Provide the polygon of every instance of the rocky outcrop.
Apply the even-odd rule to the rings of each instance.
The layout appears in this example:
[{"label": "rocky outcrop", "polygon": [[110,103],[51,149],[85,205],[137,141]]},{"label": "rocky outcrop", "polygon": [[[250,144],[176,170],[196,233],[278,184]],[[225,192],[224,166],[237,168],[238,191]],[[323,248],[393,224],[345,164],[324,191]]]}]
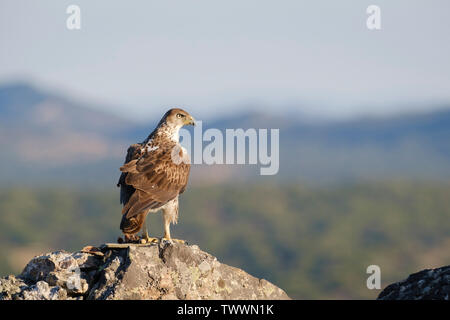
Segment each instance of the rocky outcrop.
[{"label": "rocky outcrop", "polygon": [[395,283],[388,286],[380,293],[377,299],[382,300],[450,300],[450,266],[443,267],[434,269],[427,269],[410,275],[406,280]]},{"label": "rocky outcrop", "polygon": [[121,299],[290,299],[284,291],[265,280],[255,278],[242,270],[221,263],[213,256],[201,250],[195,245],[191,246],[163,241],[153,245],[105,245],[99,249],[93,248],[73,253],[58,251],[35,257],[29,262],[20,275],[0,278],[0,299],[36,300],[89,299],[100,300]]}]

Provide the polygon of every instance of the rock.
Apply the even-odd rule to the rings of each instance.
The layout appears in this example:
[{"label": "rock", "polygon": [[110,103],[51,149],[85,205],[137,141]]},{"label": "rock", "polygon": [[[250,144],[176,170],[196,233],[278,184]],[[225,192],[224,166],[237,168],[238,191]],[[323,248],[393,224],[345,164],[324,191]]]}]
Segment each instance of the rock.
[{"label": "rock", "polygon": [[48,282],[43,281],[39,281],[34,285],[30,286],[21,292],[19,299],[30,300],[63,300],[67,299],[67,292],[59,286],[49,286]]},{"label": "rock", "polygon": [[18,296],[24,290],[28,287],[26,283],[21,279],[19,279],[12,275],[2,278],[0,278],[0,300],[10,300],[14,299],[14,297]]},{"label": "rock", "polygon": [[103,254],[83,252],[70,253],[63,251],[57,251],[33,258],[18,277],[11,276],[0,279],[0,299],[51,300],[74,299],[113,300],[132,299],[162,299],[166,300],[183,299],[290,299],[285,292],[266,280],[255,278],[242,270],[221,263],[213,256],[200,250],[198,246],[160,241],[159,243],[143,245],[135,244],[105,245],[102,249]]},{"label": "rock", "polygon": [[377,299],[382,300],[450,300],[450,266],[446,266],[440,268],[423,270],[417,273],[412,274],[405,280],[387,286],[379,295]]},{"label": "rock", "polygon": [[74,296],[81,295],[87,292],[90,283],[93,279],[87,271],[98,268],[99,264],[102,260],[96,255],[80,252],[70,253],[63,251],[55,251],[57,252],[48,253],[44,255],[33,258],[27,265],[19,277],[33,283],[44,281],[51,286],[59,287],[65,290],[69,295]]}]

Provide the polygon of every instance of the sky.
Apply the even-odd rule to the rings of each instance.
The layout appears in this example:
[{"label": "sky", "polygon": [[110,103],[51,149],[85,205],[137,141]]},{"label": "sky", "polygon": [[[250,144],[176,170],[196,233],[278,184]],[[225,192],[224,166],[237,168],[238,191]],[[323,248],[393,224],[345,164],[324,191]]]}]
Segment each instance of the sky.
[{"label": "sky", "polygon": [[[450,101],[450,2],[446,0],[370,0],[289,1],[245,0],[166,0],[118,1],[96,0],[37,0],[1,0],[0,5],[0,83],[25,80],[40,87],[61,92],[80,99],[94,102],[113,112],[137,119],[154,116],[166,107],[181,106],[200,118],[217,117],[250,109],[276,113],[289,112],[298,116],[347,117],[369,114],[386,114],[411,110],[423,110]],[[67,6],[77,4],[81,11],[81,30],[70,30],[66,28]],[[369,30],[366,25],[368,5],[377,4],[381,10],[381,30]]]}]

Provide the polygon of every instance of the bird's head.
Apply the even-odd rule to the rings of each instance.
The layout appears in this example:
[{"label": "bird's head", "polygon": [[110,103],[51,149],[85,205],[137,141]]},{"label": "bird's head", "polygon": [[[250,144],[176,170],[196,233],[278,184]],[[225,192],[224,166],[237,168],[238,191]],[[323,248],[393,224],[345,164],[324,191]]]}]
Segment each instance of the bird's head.
[{"label": "bird's head", "polygon": [[173,108],[168,111],[165,115],[162,120],[163,121],[168,125],[171,127],[180,128],[186,125],[195,125],[195,121],[193,117],[187,112],[179,108]]}]

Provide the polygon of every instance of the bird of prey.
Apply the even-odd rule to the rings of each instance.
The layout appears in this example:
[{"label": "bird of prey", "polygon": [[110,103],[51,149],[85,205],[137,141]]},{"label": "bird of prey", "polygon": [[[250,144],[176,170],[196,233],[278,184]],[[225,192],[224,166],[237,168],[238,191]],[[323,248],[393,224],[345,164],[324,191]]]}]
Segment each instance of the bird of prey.
[{"label": "bird of prey", "polygon": [[120,168],[121,174],[117,185],[120,189],[120,201],[123,206],[120,228],[124,234],[125,242],[137,242],[144,243],[156,241],[156,238],[150,238],[145,226],[141,239],[137,234],[146,223],[147,214],[161,209],[163,213],[164,227],[164,238],[171,241],[170,224],[178,222],[178,196],[185,191],[188,181],[190,169],[190,159],[186,151],[179,143],[179,129],[186,125],[195,125],[193,117],[187,112],[177,107],[166,112],[155,129],[143,142],[131,145],[128,149],[124,165]]}]

